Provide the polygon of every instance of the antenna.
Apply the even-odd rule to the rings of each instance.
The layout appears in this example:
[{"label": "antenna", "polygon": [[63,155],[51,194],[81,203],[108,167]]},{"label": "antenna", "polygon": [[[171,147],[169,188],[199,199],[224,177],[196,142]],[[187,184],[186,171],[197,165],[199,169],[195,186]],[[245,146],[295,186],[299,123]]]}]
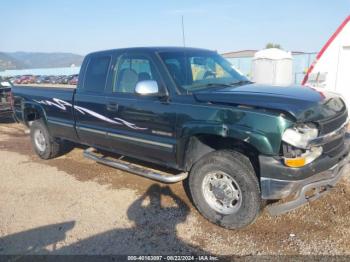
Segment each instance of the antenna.
[{"label": "antenna", "polygon": [[184,17],[182,14],[182,32],[183,44],[184,48],[186,46],[185,43],[185,37],[184,22]]}]

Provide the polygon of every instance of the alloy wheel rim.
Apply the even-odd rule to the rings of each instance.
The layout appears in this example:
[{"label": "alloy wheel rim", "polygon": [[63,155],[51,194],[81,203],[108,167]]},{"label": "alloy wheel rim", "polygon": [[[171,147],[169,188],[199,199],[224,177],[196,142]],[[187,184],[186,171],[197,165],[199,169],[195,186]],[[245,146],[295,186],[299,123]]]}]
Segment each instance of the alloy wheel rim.
[{"label": "alloy wheel rim", "polygon": [[225,215],[232,214],[237,212],[241,206],[242,202],[242,195],[241,190],[236,180],[226,173],[221,171],[215,171],[207,174],[204,178],[202,184],[202,191],[205,199],[209,206],[216,211],[220,213]]}]

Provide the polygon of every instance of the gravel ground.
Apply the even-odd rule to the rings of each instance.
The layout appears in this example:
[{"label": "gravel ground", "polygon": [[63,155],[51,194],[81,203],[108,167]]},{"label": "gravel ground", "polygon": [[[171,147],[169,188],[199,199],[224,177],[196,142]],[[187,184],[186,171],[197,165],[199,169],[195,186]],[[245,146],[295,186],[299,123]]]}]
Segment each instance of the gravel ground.
[{"label": "gravel ground", "polygon": [[41,160],[33,154],[28,136],[21,125],[7,122],[0,124],[0,254],[170,254],[203,253],[217,255],[293,255],[297,254],[330,255],[350,255],[350,178],[348,169],[344,177],[331,193],[297,210],[278,217],[270,217],[265,210],[256,223],[242,230],[235,231],[225,230],[206,221],[193,207],[180,183],[168,186],[97,164],[82,157],[83,148],[76,148],[64,156],[48,161]]}]

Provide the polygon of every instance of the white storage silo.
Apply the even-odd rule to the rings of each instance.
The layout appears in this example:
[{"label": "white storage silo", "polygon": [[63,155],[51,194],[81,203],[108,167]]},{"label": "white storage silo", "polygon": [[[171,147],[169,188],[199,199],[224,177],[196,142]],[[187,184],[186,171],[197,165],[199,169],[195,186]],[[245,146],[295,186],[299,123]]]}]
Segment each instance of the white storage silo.
[{"label": "white storage silo", "polygon": [[259,84],[282,85],[291,85],[293,82],[293,66],[292,57],[291,53],[275,48],[269,48],[256,52],[253,59],[252,68],[252,81]]}]

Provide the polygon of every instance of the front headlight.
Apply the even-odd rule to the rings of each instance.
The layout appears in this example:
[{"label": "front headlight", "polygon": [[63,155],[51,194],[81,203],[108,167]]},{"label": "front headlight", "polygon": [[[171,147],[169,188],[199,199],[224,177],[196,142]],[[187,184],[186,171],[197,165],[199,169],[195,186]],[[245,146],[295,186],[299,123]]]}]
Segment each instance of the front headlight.
[{"label": "front headlight", "polygon": [[301,167],[306,165],[310,163],[320,156],[321,155],[323,150],[322,147],[313,147],[309,150],[306,150],[304,153],[299,156],[292,158],[284,157],[284,163],[286,166],[293,167]]},{"label": "front headlight", "polygon": [[310,124],[302,124],[292,128],[290,128],[286,129],[284,133],[283,132],[282,140],[287,143],[298,148],[306,149],[307,148],[310,141],[318,137],[318,129],[312,125]]},{"label": "front headlight", "polygon": [[314,125],[310,124],[300,124],[294,127],[286,129],[281,139],[286,143],[284,146],[284,165],[291,167],[301,167],[306,165],[312,162],[322,154],[322,147],[313,147],[309,148],[309,142],[318,137],[318,129]]}]

